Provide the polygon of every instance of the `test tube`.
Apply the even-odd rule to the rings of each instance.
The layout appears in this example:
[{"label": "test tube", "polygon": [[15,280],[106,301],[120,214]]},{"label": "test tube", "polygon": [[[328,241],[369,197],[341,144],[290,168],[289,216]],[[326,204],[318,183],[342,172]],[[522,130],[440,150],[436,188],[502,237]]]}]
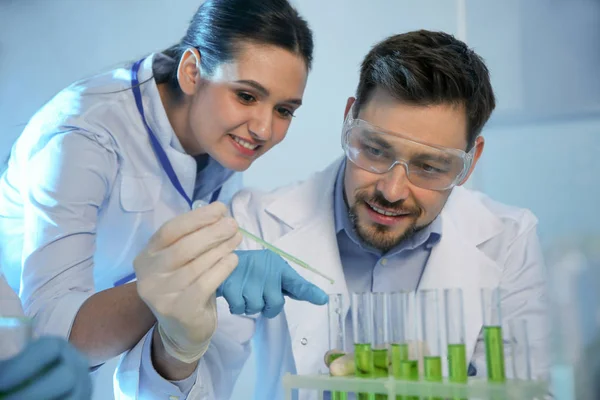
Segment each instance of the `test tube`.
[{"label": "test tube", "polygon": [[[395,292],[390,295],[391,344],[391,372],[393,377],[400,380],[415,381],[419,381],[418,355],[416,351],[417,334],[416,315],[414,292]],[[396,396],[396,400],[419,400],[419,397],[412,397]]]},{"label": "test tube", "polygon": [[[388,351],[389,345],[389,293],[378,292],[373,294],[374,322],[373,326],[374,328],[373,343],[374,377],[387,377],[389,372],[389,355]],[[380,400],[387,400],[387,394],[376,394],[375,399]]]},{"label": "test tube", "polygon": [[[343,294],[330,294],[329,297],[328,307],[329,323],[329,349],[337,352],[330,357],[330,362],[331,362],[343,355],[346,350],[345,343],[345,319],[343,313],[344,309],[343,298]],[[347,393],[335,391],[331,393],[331,400],[347,400]]]},{"label": "test tube", "polygon": [[[440,329],[438,306],[438,291],[434,289],[420,290],[418,295],[420,312],[421,342],[419,347],[422,354],[423,370],[424,380],[430,382],[442,382],[442,367],[440,337],[439,333]],[[440,400],[442,399],[431,397],[427,398],[431,400]]]},{"label": "test tube", "polygon": [[[408,308],[408,292],[394,292],[389,294],[390,339],[391,344],[390,349],[390,374],[396,379],[403,379],[403,364],[409,360],[409,345],[406,333],[406,311]],[[396,400],[403,400],[403,396],[396,396]],[[418,379],[418,370],[417,377]]]},{"label": "test tube", "polygon": [[444,296],[447,345],[449,381],[455,383],[466,383],[468,378],[468,368],[466,359],[466,355],[463,302],[463,298],[462,289],[458,288],[454,289],[444,289]]},{"label": "test tube", "polygon": [[513,319],[508,321],[510,340],[513,378],[521,380],[531,380],[532,378],[531,372],[529,340],[528,338],[527,323],[526,319]]},{"label": "test tube", "polygon": [[[362,293],[353,293],[351,300],[352,318],[355,361],[355,376],[365,378],[370,378],[374,376],[374,360],[372,348],[373,338],[373,322],[372,293],[368,292]],[[366,393],[358,393],[357,400],[372,400],[375,395]]]},{"label": "test tube", "polygon": [[486,355],[486,361],[488,380],[491,382],[503,383],[506,379],[505,372],[504,349],[500,303],[500,288],[481,288],[481,299],[483,326]]},{"label": "test tube", "polygon": [[409,346],[406,335],[406,327],[405,320],[408,301],[408,292],[394,292],[390,294],[390,330],[391,335],[390,339],[391,343],[391,373],[394,378],[402,378],[401,367],[401,362],[409,360]]}]

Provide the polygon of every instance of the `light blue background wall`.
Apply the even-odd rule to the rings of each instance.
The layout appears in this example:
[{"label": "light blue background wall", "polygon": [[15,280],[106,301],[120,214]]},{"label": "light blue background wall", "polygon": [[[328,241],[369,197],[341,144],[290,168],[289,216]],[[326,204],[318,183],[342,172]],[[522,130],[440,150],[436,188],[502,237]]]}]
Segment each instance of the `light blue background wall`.
[{"label": "light blue background wall", "polygon": [[[443,30],[463,38],[487,60],[498,99],[497,110],[484,134],[487,140],[484,155],[469,185],[485,191],[499,200],[532,209],[540,219],[540,234],[546,246],[557,238],[585,232],[598,234],[600,194],[597,175],[600,170],[600,77],[598,70],[600,63],[600,2],[593,0],[430,0],[420,1],[398,0],[296,0],[295,4],[314,29],[316,42],[314,67],[305,94],[305,104],[298,113],[284,142],[253,165],[245,177],[246,184],[267,190],[298,179],[324,167],[340,154],[339,133],[346,98],[353,94],[357,81],[359,63],[372,44],[390,34],[421,28]],[[59,90],[74,80],[102,71],[117,63],[168,47],[182,36],[200,0],[0,0],[0,156],[7,155],[11,144],[34,111]],[[110,399],[110,370],[107,366],[98,377],[96,399]],[[243,394],[252,384],[253,366],[248,365],[235,397],[245,398]]]}]

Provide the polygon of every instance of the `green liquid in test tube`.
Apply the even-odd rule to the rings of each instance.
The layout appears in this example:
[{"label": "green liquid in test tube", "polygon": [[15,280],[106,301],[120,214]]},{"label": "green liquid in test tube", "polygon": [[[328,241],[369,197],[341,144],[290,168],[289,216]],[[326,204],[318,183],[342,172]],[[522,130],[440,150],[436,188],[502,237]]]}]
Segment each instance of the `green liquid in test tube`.
[{"label": "green liquid in test tube", "polygon": [[[331,400],[346,400],[348,399],[348,395],[346,392],[334,391],[331,394]],[[332,356],[331,357],[331,361],[332,363],[335,359],[339,358],[344,355],[342,354],[336,354]]]},{"label": "green liquid in test tube", "polygon": [[[409,359],[401,361],[400,365],[400,369],[401,379],[407,381],[419,381],[419,366],[417,360],[411,360]],[[397,396],[397,399],[416,400],[420,400],[418,396],[407,396],[405,397],[401,396]]]},{"label": "green liquid in test tube", "polygon": [[504,354],[503,335],[501,326],[484,326],[484,337],[486,353],[486,363],[489,381],[502,383],[505,382],[505,373]]},{"label": "green liquid in test tube", "polygon": [[466,346],[463,344],[448,344],[448,361],[449,377],[449,381],[455,383],[466,383],[468,378],[468,373],[466,357]]},{"label": "green liquid in test tube", "polygon": [[[389,315],[389,301],[390,297],[389,293],[378,292],[380,293],[373,293],[373,306],[374,320],[373,327],[374,331],[373,336],[374,375],[377,378],[387,377],[389,374],[389,336],[390,332]],[[375,395],[375,400],[387,400],[388,395],[380,393]]]},{"label": "green liquid in test tube", "polygon": [[[438,292],[435,288],[430,290],[421,290],[418,294],[420,312],[421,332],[421,339],[423,343],[423,362],[424,380],[430,382],[442,382],[441,346],[439,334],[440,330],[439,319],[439,305]],[[433,397],[427,397],[431,400],[441,400],[441,399]]]},{"label": "green liquid in test tube", "polygon": [[[419,372],[418,361],[410,356],[410,347],[409,343],[416,341],[416,331],[414,299],[409,292],[395,292],[390,294],[390,304],[389,309],[390,317],[391,347],[390,351],[391,365],[391,375],[396,379],[400,380],[415,381],[419,381]],[[396,400],[419,400],[418,397],[396,395]]]},{"label": "green liquid in test tube", "polygon": [[355,366],[356,376],[370,378],[374,376],[374,356],[372,348],[370,343],[357,343],[354,345],[355,359]]},{"label": "green liquid in test tube", "polygon": [[[334,391],[331,394],[331,400],[347,400],[348,396],[346,392]],[[342,354],[334,354],[336,355],[332,355],[330,359],[332,363],[335,359],[337,359],[344,355]]]},{"label": "green liquid in test tube", "polygon": [[[329,349],[340,351],[340,354],[333,354],[330,358],[330,362],[332,362],[343,355],[346,350],[345,339],[345,321],[343,297],[343,294],[330,294],[329,297],[328,307],[329,325]],[[331,400],[347,400],[347,393],[337,391],[333,391],[331,394]]]},{"label": "green liquid in test tube", "polygon": [[[374,357],[372,348],[370,343],[355,343],[354,347],[355,367],[355,376],[365,378],[370,378],[374,377]],[[364,393],[357,393],[357,400],[374,400],[374,394]]]},{"label": "green liquid in test tube", "polygon": [[403,379],[410,381],[419,381],[419,377],[418,360],[403,360],[400,364],[400,372]]},{"label": "green liquid in test tube", "polygon": [[424,359],[424,376],[427,381],[436,382],[442,382],[442,362],[440,356],[425,356]]},{"label": "green liquid in test tube", "polygon": [[401,372],[400,365],[403,360],[408,360],[409,356],[409,348],[408,344],[404,343],[400,344],[394,343],[391,346],[391,373],[394,378],[402,378]]},{"label": "green liquid in test tube", "polygon": [[[374,375],[374,360],[372,347],[373,337],[373,320],[372,293],[368,292],[362,293],[352,293],[351,302],[352,319],[354,346],[355,368],[355,376],[365,378],[372,378]],[[374,394],[358,392],[357,395],[357,400],[375,400]]]},{"label": "green liquid in test tube", "polygon": [[388,376],[389,358],[387,349],[373,349],[374,369],[374,377],[384,377]]},{"label": "green liquid in test tube", "polygon": [[448,366],[448,378],[451,383],[467,383],[468,377],[468,365],[466,355],[464,317],[463,304],[463,294],[460,288],[444,289],[444,296],[447,346]]},{"label": "green liquid in test tube", "polygon": [[483,288],[481,291],[481,298],[484,338],[486,354],[486,361],[488,381],[497,383],[501,383],[505,382],[504,348],[503,340],[501,310],[500,307],[500,290],[497,288],[493,289]]}]

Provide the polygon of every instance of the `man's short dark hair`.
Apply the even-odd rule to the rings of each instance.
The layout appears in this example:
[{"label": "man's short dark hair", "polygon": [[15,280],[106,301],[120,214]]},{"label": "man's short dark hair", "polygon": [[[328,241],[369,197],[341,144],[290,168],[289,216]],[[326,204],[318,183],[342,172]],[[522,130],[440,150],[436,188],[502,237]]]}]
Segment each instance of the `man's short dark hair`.
[{"label": "man's short dark hair", "polygon": [[357,90],[354,111],[357,115],[361,106],[367,102],[375,89],[381,88],[403,103],[414,105],[431,105],[448,104],[463,105],[466,111],[468,124],[467,140],[468,150],[472,148],[476,139],[495,107],[495,98],[491,84],[488,70],[482,58],[461,41],[446,33],[421,30],[392,36],[374,46],[362,62],[359,84]]}]

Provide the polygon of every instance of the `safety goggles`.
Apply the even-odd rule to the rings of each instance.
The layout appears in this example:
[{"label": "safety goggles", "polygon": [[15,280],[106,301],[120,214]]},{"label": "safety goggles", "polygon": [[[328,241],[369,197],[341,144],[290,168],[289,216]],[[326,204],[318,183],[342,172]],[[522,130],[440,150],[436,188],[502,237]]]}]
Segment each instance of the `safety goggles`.
[{"label": "safety goggles", "polygon": [[378,174],[385,174],[391,170],[397,165],[403,165],[408,179],[414,185],[425,189],[441,191],[450,189],[462,181],[468,173],[473,161],[474,148],[468,153],[462,150],[430,145],[415,141],[400,133],[387,131],[360,119],[353,118],[351,108],[344,123],[342,135],[342,145],[348,159],[356,165],[364,170]]}]

